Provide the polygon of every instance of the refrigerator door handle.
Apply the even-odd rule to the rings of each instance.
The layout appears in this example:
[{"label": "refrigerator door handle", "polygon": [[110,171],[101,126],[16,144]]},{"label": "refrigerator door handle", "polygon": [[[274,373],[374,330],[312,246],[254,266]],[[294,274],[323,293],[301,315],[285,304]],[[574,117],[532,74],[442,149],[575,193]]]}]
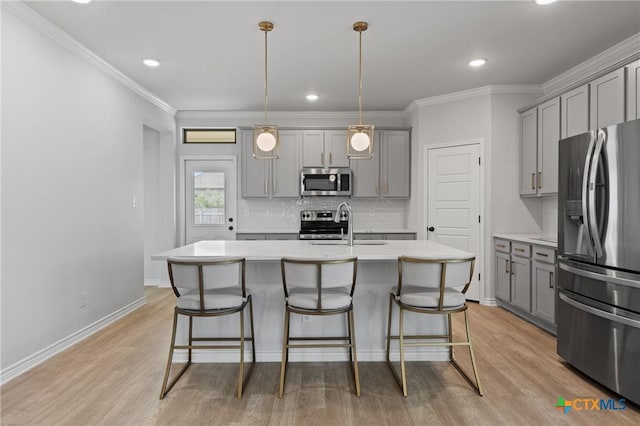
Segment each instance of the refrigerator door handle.
[{"label": "refrigerator door handle", "polygon": [[591,235],[597,257],[602,257],[603,253],[601,244],[596,215],[596,206],[597,172],[603,145],[605,138],[605,134],[600,128],[597,132],[597,139],[592,156],[591,166],[589,171],[588,188],[589,186],[588,209],[589,213],[588,224],[589,232]]},{"label": "refrigerator door handle", "polygon": [[[592,160],[592,154],[596,139],[596,135],[595,131],[590,131],[590,140],[586,156],[582,180],[582,213],[586,240],[591,246],[592,242],[590,233],[589,216],[588,203],[589,173]],[[592,250],[588,250],[589,254]]]},{"label": "refrigerator door handle", "polygon": [[617,323],[621,323],[635,328],[640,328],[640,321],[624,317],[587,305],[576,300],[560,292],[559,297],[561,300],[577,309],[587,312],[594,315]]},{"label": "refrigerator door handle", "polygon": [[610,282],[612,283],[640,289],[640,281],[619,277],[612,276],[589,271],[571,266],[563,262],[559,263],[559,268],[565,271],[584,277],[594,279],[600,281]]}]

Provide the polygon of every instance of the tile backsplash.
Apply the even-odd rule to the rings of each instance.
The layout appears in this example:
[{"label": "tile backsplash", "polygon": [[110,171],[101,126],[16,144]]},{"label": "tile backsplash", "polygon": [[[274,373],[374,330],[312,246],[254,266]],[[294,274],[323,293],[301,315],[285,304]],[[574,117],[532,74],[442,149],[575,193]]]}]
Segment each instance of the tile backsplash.
[{"label": "tile backsplash", "polygon": [[557,196],[553,196],[549,197],[543,197],[542,216],[542,234],[546,236],[556,236],[558,229],[558,201]]},{"label": "tile backsplash", "polygon": [[351,205],[354,216],[354,224],[357,229],[394,229],[406,227],[407,207],[407,200],[364,200],[333,197],[312,197],[297,199],[239,199],[238,206],[238,219],[239,229],[244,230],[277,229],[288,230],[298,230],[300,225],[300,210],[321,209],[335,210],[340,202],[347,200]]}]

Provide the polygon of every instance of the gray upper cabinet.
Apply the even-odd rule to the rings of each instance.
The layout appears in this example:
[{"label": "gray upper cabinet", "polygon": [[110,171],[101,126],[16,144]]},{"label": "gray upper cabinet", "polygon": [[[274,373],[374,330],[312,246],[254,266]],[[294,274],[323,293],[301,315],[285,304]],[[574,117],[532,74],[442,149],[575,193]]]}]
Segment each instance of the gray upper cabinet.
[{"label": "gray upper cabinet", "polygon": [[533,108],[524,112],[520,116],[520,139],[521,143],[520,158],[520,168],[521,172],[520,185],[520,195],[535,195],[537,191],[536,179],[537,173],[537,108]]},{"label": "gray upper cabinet", "polygon": [[273,197],[279,198],[283,197],[292,198],[300,197],[300,161],[301,131],[289,130],[279,132],[280,147],[279,158],[272,160],[272,170],[271,193]]},{"label": "gray upper cabinet", "polygon": [[561,95],[561,138],[565,138],[584,133],[589,131],[589,85],[586,84]]},{"label": "gray upper cabinet", "polygon": [[374,136],[373,157],[367,160],[350,160],[353,183],[352,198],[377,198],[380,194],[379,190],[380,156],[380,144],[379,142],[380,136],[377,131]]},{"label": "gray upper cabinet", "polygon": [[538,163],[537,188],[540,195],[555,194],[558,192],[558,142],[560,138],[560,98],[555,98],[543,104],[538,107]]},{"label": "gray upper cabinet", "polygon": [[381,148],[381,166],[380,183],[382,196],[386,198],[410,198],[410,152],[411,148],[410,143],[410,134],[406,131],[381,131],[379,139]]},{"label": "gray upper cabinet", "polygon": [[353,185],[352,198],[410,198],[410,172],[411,166],[410,147],[410,132],[406,130],[382,130],[375,132],[374,139],[373,158],[366,160],[351,160],[350,164],[353,174]]},{"label": "gray upper cabinet", "polygon": [[241,131],[242,153],[242,198],[266,198],[270,197],[295,198],[300,197],[300,180],[299,176],[300,168],[300,143],[302,132],[295,130],[280,130],[279,135],[280,143],[279,158],[271,160],[259,160],[254,158],[252,154],[253,140],[253,131]]},{"label": "gray upper cabinet", "polygon": [[264,198],[269,197],[269,186],[270,164],[270,160],[263,160],[255,159],[252,154],[253,146],[253,131],[241,131],[240,138],[242,145],[242,159],[241,192],[243,198]]},{"label": "gray upper cabinet", "polygon": [[347,134],[346,130],[307,130],[302,132],[302,159],[303,167],[327,168],[344,167],[349,167],[349,162],[347,156],[346,142]]},{"label": "gray upper cabinet", "polygon": [[556,97],[536,107],[524,112],[520,115],[521,147],[521,166],[520,195],[543,195],[556,194],[558,190],[558,142],[560,138],[560,98]]},{"label": "gray upper cabinet", "polygon": [[597,79],[589,83],[590,89],[590,101],[591,111],[590,124],[592,129],[604,127],[625,121],[625,87],[624,74],[625,68],[620,68]]},{"label": "gray upper cabinet", "polygon": [[640,119],[640,61],[637,61],[630,64],[626,67],[627,72],[627,113],[626,120],[629,121],[637,119]]}]

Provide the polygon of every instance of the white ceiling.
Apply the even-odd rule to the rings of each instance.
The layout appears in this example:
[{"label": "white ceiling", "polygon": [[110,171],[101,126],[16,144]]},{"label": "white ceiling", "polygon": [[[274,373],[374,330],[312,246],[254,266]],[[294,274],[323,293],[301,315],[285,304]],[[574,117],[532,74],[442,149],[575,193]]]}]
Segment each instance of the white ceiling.
[{"label": "white ceiling", "polygon": [[[129,77],[177,109],[244,110],[259,111],[263,108],[264,34],[256,27],[260,20],[271,20],[276,27],[269,35],[269,110],[309,110],[328,111],[357,110],[358,62],[358,36],[351,25],[358,20],[368,21],[370,27],[363,35],[364,63],[363,110],[402,110],[414,100],[492,84],[540,84],[640,31],[640,2],[592,1],[583,2],[563,1],[547,6],[538,6],[532,1],[457,1],[443,2],[421,1],[321,1],[252,2],[240,1],[94,1],[86,6],[66,1],[25,1],[30,6]],[[488,57],[488,64],[479,69],[471,69],[466,62],[475,57]],[[140,61],[147,56],[159,59],[163,64],[157,69],[146,68]],[[321,97],[314,104],[306,101],[305,94],[315,92]]]}]

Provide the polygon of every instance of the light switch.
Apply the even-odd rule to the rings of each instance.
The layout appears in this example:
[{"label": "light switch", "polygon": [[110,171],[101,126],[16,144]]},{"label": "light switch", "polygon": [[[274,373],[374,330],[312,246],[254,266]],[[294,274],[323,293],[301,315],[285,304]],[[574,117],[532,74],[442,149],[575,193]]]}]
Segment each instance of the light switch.
[{"label": "light switch", "polygon": [[134,210],[137,206],[137,198],[136,196],[132,196],[132,207]]}]

